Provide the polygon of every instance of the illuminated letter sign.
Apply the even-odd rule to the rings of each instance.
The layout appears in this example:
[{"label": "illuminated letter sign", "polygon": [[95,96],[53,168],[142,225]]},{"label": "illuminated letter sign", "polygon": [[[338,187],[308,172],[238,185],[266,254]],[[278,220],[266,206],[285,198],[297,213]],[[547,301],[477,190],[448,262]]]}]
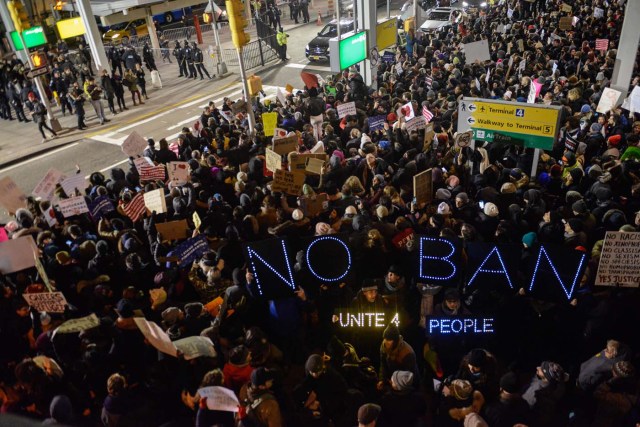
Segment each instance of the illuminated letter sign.
[{"label": "illuminated letter sign", "polygon": [[[553,249],[544,246],[540,246],[536,262],[533,268],[531,281],[529,287],[529,292],[533,292],[539,277],[543,276],[543,281],[550,279],[555,278],[560,285],[564,294],[568,301],[572,299],[576,284],[577,284],[584,265],[585,267],[586,254],[579,251],[562,251],[562,264],[558,268],[552,261],[548,253]],[[537,286],[535,292],[541,292],[548,293],[550,290],[548,286],[543,287]],[[543,268],[547,266],[551,268]]]},{"label": "illuminated letter sign", "polygon": [[438,238],[424,237],[420,237],[419,250],[419,279],[441,282],[449,281],[455,279],[458,270],[457,269],[454,257],[456,253],[455,245],[449,240]]},{"label": "illuminated letter sign", "polygon": [[[289,293],[297,288],[296,287],[284,239],[276,239],[258,242],[253,242],[246,247],[248,260],[256,283],[258,294],[265,297],[272,296],[279,293],[276,289],[266,289],[265,285],[270,284],[274,278],[278,279],[290,289]],[[275,254],[279,252],[280,247],[282,248],[281,257],[274,257]],[[259,253],[257,247],[261,248]]]},{"label": "illuminated letter sign", "polygon": [[[323,236],[312,241],[307,248],[306,253],[306,259],[307,265],[311,274],[320,280],[326,282],[331,282],[338,281],[346,277],[351,270],[352,262],[351,254],[345,242],[336,237],[330,236]],[[321,268],[318,268],[319,264]]]},{"label": "illuminated letter sign", "polygon": [[427,332],[430,335],[445,335],[450,334],[454,335],[471,334],[494,334],[494,318],[474,317],[428,317]]},{"label": "illuminated letter sign", "polygon": [[384,329],[391,323],[395,323],[399,327],[399,316],[396,312],[387,323],[387,315],[383,312],[358,312],[346,310],[338,310],[334,316],[334,322],[342,328],[351,328]]},{"label": "illuminated letter sign", "polygon": [[[470,276],[467,286],[472,286],[476,282],[480,282],[479,274],[482,274],[494,281],[499,278],[504,279],[509,288],[514,289],[514,286],[506,266],[509,264],[509,260],[505,259],[497,246],[494,246],[486,255],[475,270]],[[483,244],[470,244],[468,247],[469,263],[471,266],[476,265],[471,261],[472,254],[477,257],[478,250],[488,247]],[[519,253],[519,251],[509,252],[510,253]]]}]

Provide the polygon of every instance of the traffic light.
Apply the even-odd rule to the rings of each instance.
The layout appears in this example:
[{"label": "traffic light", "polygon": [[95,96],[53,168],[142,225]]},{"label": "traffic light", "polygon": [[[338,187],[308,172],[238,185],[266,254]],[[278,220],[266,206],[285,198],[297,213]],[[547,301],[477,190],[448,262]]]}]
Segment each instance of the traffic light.
[{"label": "traffic light", "polygon": [[226,0],[226,6],[233,44],[237,48],[244,46],[250,41],[250,36],[244,31],[247,26],[247,22],[244,16],[244,4],[239,0]]},{"label": "traffic light", "polygon": [[249,92],[251,96],[255,96],[256,95],[261,91],[263,90],[263,87],[261,78],[257,76],[253,75],[247,79],[249,88]]},{"label": "traffic light", "polygon": [[57,0],[54,6],[54,10],[59,11],[61,11],[62,10],[65,3],[61,0]]},{"label": "traffic light", "polygon": [[23,4],[20,0],[10,0],[6,3],[11,16],[16,31],[20,32],[31,27],[28,16]]},{"label": "traffic light", "polygon": [[32,52],[31,54],[30,52],[31,61],[34,67],[34,68],[38,68],[43,67],[47,65],[47,57],[45,53],[43,52]]}]

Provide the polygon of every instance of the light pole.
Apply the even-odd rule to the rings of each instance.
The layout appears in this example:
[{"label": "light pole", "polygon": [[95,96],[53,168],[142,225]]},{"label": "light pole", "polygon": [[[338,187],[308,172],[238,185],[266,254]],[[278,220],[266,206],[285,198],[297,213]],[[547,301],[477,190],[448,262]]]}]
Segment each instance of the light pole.
[{"label": "light pole", "polygon": [[244,61],[242,51],[243,47],[236,47],[237,52],[240,72],[241,79],[243,83],[243,88],[245,96],[245,100],[248,110],[247,110],[249,121],[249,126],[250,134],[253,135],[255,134],[255,117],[252,106],[252,102],[247,78],[246,73],[244,66]]},{"label": "light pole", "polygon": [[221,77],[227,73],[227,67],[222,59],[221,55],[222,51],[217,25],[217,12],[215,8],[214,0],[209,0],[210,8],[211,6],[214,37],[214,41],[216,45],[216,49],[217,57],[216,63],[218,75]]}]

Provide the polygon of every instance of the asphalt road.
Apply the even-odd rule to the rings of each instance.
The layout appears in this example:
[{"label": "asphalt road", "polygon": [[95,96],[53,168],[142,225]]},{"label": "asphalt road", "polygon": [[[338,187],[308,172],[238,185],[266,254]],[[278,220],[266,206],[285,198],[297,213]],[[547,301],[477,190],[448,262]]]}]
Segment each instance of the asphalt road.
[{"label": "asphalt road", "polygon": [[[205,105],[211,100],[219,104],[225,96],[237,99],[241,97],[241,86],[238,74],[210,81],[188,80],[177,77],[177,68],[174,64],[159,64],[164,86],[160,89],[148,89],[150,98],[145,105],[145,111],[132,109],[124,114],[109,117],[112,121],[102,126],[98,125],[90,104],[86,103],[87,121],[93,124],[80,140],[41,155],[23,161],[0,170],[0,180],[8,174],[28,196],[50,168],[55,168],[68,175],[75,173],[76,164],[86,176],[95,171],[102,171],[106,176],[111,168],[124,165],[127,160],[120,147],[125,138],[134,130],[146,138],[152,137],[157,141],[162,138],[174,139],[183,126],[192,126],[200,115]],[[268,98],[275,99],[276,90],[290,84],[296,89],[304,86],[299,74],[303,69],[324,76],[330,74],[329,63],[310,63],[305,57],[304,48],[322,27],[313,23],[291,30],[288,48],[289,61],[251,70],[248,74],[255,74],[261,77]],[[384,16],[384,8],[379,8],[380,17]],[[67,123],[73,123],[74,118],[66,117]],[[128,97],[126,102],[131,106]]]}]

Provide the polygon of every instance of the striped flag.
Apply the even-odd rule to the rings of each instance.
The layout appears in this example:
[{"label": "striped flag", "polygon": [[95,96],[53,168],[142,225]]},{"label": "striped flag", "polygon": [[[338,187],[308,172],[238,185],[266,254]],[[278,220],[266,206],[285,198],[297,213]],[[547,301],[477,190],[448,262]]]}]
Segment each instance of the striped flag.
[{"label": "striped flag", "polygon": [[146,210],[143,193],[139,192],[129,203],[123,206],[123,209],[127,215],[134,223],[141,219],[144,214]]},{"label": "striped flag", "polygon": [[139,170],[140,180],[143,181],[156,180],[160,180],[164,181],[165,177],[165,165],[161,164],[157,166],[149,165],[144,165],[140,166],[140,172]]},{"label": "striped flag", "polygon": [[609,40],[607,39],[596,39],[595,46],[596,50],[602,51],[606,51],[608,50]]},{"label": "striped flag", "polygon": [[427,106],[424,106],[422,112],[423,117],[425,118],[427,123],[429,123],[433,118],[433,113],[432,113],[428,110]]},{"label": "striped flag", "polygon": [[431,89],[432,87],[433,80],[432,77],[427,76],[425,79],[425,84],[427,88],[427,89]]}]

